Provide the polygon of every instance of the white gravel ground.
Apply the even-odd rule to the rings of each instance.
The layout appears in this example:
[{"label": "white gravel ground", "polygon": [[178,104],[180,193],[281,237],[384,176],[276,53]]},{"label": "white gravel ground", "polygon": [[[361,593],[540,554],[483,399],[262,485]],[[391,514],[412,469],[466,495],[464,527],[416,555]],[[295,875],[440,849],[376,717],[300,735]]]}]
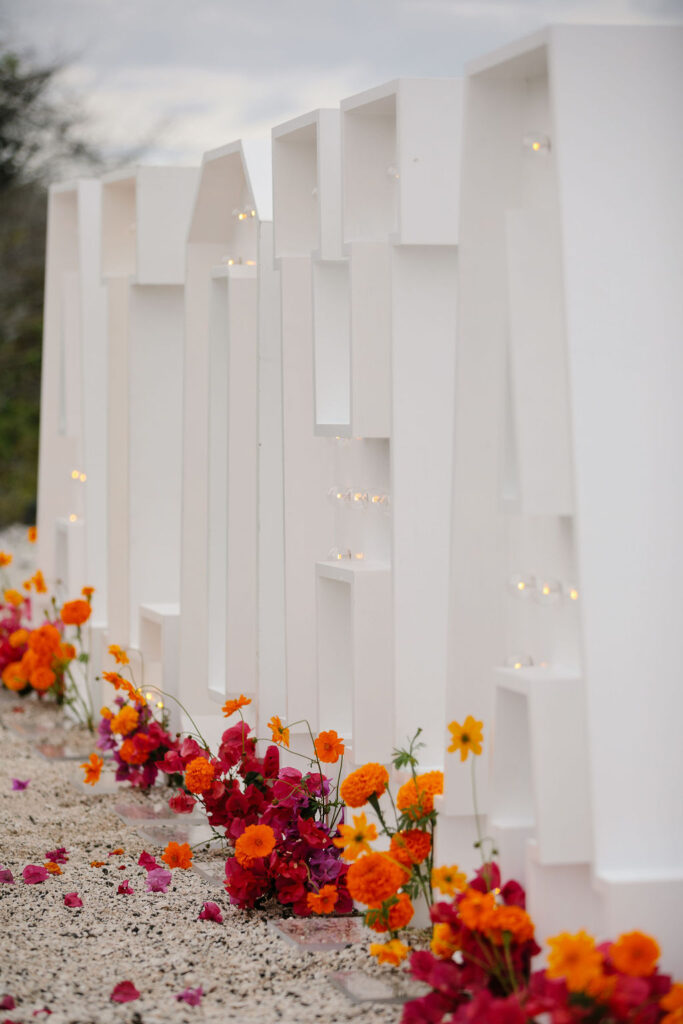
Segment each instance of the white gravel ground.
[{"label": "white gravel ground", "polygon": [[[373,964],[365,945],[333,953],[300,953],[268,932],[266,912],[246,912],[230,907],[226,894],[213,888],[193,871],[174,870],[172,884],[166,894],[145,892],[145,872],[136,862],[145,844],[114,814],[114,804],[130,794],[103,795],[79,793],[67,780],[73,765],[45,760],[3,723],[12,720],[9,706],[17,702],[3,694],[0,712],[0,864],[11,869],[17,883],[0,886],[0,996],[10,994],[18,1008],[0,1013],[0,1020],[25,1023],[49,1018],[32,1014],[46,1006],[52,1013],[49,1024],[110,1024],[180,1024],[184,1022],[298,1022],[397,1024],[401,1008],[374,1004],[355,1005],[330,985],[327,975],[336,970],[360,969],[384,977],[394,969]],[[21,873],[26,864],[43,864],[46,851],[64,845],[70,854],[62,874],[37,885],[24,884]],[[117,982],[131,980],[142,994],[140,1000],[119,1006],[108,999]],[[224,924],[196,920],[205,900],[218,902],[224,915]],[[200,1006],[189,1006],[173,997],[187,987],[199,987],[206,993]],[[83,901],[83,909],[66,908],[63,895],[75,890]],[[25,791],[11,791],[11,778],[32,780]],[[128,878],[135,895],[117,895],[117,886]],[[123,856],[107,856],[115,847],[124,847]],[[103,868],[90,867],[92,859],[106,862]]]}]

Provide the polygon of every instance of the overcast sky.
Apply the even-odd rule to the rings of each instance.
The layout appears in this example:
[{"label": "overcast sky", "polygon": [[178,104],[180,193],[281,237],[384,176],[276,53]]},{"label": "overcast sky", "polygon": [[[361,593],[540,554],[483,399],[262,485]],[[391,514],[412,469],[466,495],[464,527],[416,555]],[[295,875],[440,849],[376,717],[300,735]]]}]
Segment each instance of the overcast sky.
[{"label": "overcast sky", "polygon": [[44,58],[67,58],[66,84],[80,97],[91,118],[95,137],[114,152],[152,133],[157,141],[145,162],[198,163],[202,152],[237,138],[257,136],[289,118],[321,106],[336,106],[343,97],[397,76],[459,76],[467,61],[551,22],[673,23],[683,21],[683,0],[0,0],[0,30],[10,45],[31,48]]}]

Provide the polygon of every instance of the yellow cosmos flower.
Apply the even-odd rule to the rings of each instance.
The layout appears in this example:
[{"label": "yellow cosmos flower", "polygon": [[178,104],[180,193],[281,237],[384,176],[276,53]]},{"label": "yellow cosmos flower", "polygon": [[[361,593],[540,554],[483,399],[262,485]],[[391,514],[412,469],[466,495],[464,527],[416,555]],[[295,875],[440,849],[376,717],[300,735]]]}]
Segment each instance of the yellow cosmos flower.
[{"label": "yellow cosmos flower", "polygon": [[344,851],[342,857],[346,860],[354,860],[362,853],[372,851],[369,843],[377,838],[377,830],[375,824],[368,824],[365,813],[353,817],[353,825],[339,825],[340,837],[334,839],[333,844]]},{"label": "yellow cosmos flower", "polygon": [[480,755],[482,751],[483,733],[483,723],[476,720],[469,714],[462,726],[455,720],[448,725],[452,741],[448,748],[448,752],[460,751],[461,762],[465,762],[470,752],[474,755]]}]

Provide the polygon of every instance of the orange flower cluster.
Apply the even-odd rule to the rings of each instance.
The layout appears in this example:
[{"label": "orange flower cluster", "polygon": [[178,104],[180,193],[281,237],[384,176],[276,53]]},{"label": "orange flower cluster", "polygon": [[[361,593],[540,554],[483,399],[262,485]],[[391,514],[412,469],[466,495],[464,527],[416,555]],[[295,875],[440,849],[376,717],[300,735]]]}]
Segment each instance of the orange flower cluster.
[{"label": "orange flower cluster", "polygon": [[410,779],[399,788],[395,805],[412,819],[418,819],[429,814],[434,808],[433,796],[443,793],[444,776],[442,771],[431,771],[417,776],[415,780]]},{"label": "orange flower cluster", "polygon": [[[592,936],[582,930],[577,933],[561,933],[549,939],[550,952],[548,958],[547,976],[553,979],[563,979],[570,992],[584,993],[601,1002],[607,1001],[613,993],[616,980],[614,975],[604,973],[605,959]],[[635,978],[647,978],[655,972],[661,949],[655,939],[639,930],[623,934],[609,947],[608,957],[613,967],[622,974]],[[663,1019],[670,1024],[679,1021],[683,1015],[676,1016],[677,1009],[683,1009],[683,986],[675,986],[672,990],[659,1004],[664,1009],[673,1009],[674,1013]],[[681,990],[680,1003],[676,1003],[677,996],[673,991],[677,987]],[[672,1005],[664,1005],[667,998]]]},{"label": "orange flower cluster", "polygon": [[87,600],[79,599],[65,603],[62,607],[60,614],[63,623],[67,625],[81,626],[89,619],[92,611],[90,604]]},{"label": "orange flower cluster", "polygon": [[375,932],[383,933],[389,930],[394,932],[406,927],[414,916],[414,908],[408,893],[402,892],[397,896],[397,902],[390,907],[388,913],[388,925],[384,920],[380,919],[375,920],[370,926]]},{"label": "orange flower cluster", "polygon": [[408,953],[410,948],[402,943],[397,939],[393,939],[385,944],[371,944],[369,948],[370,954],[376,957],[379,963],[387,963],[393,966],[397,966],[404,960]]},{"label": "orange flower cluster", "polygon": [[421,864],[428,856],[431,849],[431,838],[428,832],[416,829],[398,832],[392,836],[390,849],[391,855],[403,865],[409,867],[413,864]]},{"label": "orange flower cluster", "polygon": [[10,553],[0,550],[0,568],[3,568],[11,564],[13,557]]},{"label": "orange flower cluster", "polygon": [[342,799],[347,806],[355,808],[363,806],[373,795],[379,798],[385,791],[388,780],[387,770],[381,765],[377,763],[369,763],[351,772],[342,783],[339,791]]},{"label": "orange flower cluster", "polygon": [[522,908],[512,905],[504,905],[495,907],[488,925],[487,936],[497,945],[505,945],[505,934],[509,935],[515,943],[522,944],[533,938],[534,934],[534,924],[528,913]]},{"label": "orange flower cluster", "polygon": [[31,578],[23,582],[23,587],[28,591],[35,587],[36,593],[47,594],[47,588],[42,571],[39,568]]},{"label": "orange flower cluster", "polygon": [[275,847],[275,835],[272,828],[267,825],[249,825],[237,840],[235,846],[235,856],[239,864],[244,867],[252,867],[255,859],[268,856]]},{"label": "orange flower cluster", "polygon": [[309,909],[314,913],[319,915],[328,914],[332,912],[338,900],[338,892],[336,887],[331,884],[326,884],[320,888],[317,893],[309,892],[306,898]]},{"label": "orange flower cluster", "polygon": [[140,765],[145,763],[150,753],[142,747],[136,744],[132,738],[125,738],[119,749],[119,755],[124,762],[130,765]]},{"label": "orange flower cluster", "polygon": [[460,948],[459,938],[455,929],[449,923],[436,923],[433,927],[433,932],[430,947],[433,954],[440,959],[450,960],[455,952]]},{"label": "orange flower cluster", "polygon": [[653,973],[660,955],[660,948],[655,939],[648,935],[638,931],[621,934],[617,942],[610,945],[609,956],[614,966],[621,973],[634,977],[647,977]]},{"label": "orange flower cluster", "polygon": [[320,732],[314,743],[315,750],[319,760],[324,763],[336,763],[343,754],[345,750],[344,743],[335,730],[329,730]]},{"label": "orange flower cluster", "polygon": [[347,876],[347,887],[353,899],[372,908],[379,908],[383,901],[394,895],[406,879],[406,871],[386,854],[371,852],[361,857],[351,864]]},{"label": "orange flower cluster", "polygon": [[175,868],[188,869],[191,867],[193,857],[191,849],[188,843],[179,844],[174,841],[170,841],[167,845],[161,858],[171,869]]},{"label": "orange flower cluster", "polygon": [[229,717],[242,707],[248,706],[253,701],[242,694],[236,699],[230,699],[223,705],[222,710],[225,717]]},{"label": "orange flower cluster", "polygon": [[683,1020],[683,984],[679,983],[674,983],[668,993],[660,1000],[659,1005],[661,1009],[668,1011],[664,1018],[662,1019],[661,1024],[682,1024]]},{"label": "orange flower cluster", "polygon": [[27,648],[20,661],[9,663],[4,669],[2,678],[7,688],[16,692],[22,690],[28,683],[39,692],[46,692],[57,680],[58,676],[62,676],[66,664],[75,657],[76,653],[74,646],[63,642],[60,631],[51,623],[45,623],[37,629],[31,631],[19,630],[12,634],[13,646],[17,647],[27,643]]},{"label": "orange flower cluster", "polygon": [[139,723],[139,713],[135,708],[129,705],[124,705],[118,713],[111,718],[111,729],[112,733],[117,733],[122,736],[126,736],[135,730]]},{"label": "orange flower cluster", "polygon": [[[200,756],[190,761],[185,770],[185,784],[187,788],[191,793],[200,794],[208,791],[211,787],[213,783],[215,775],[215,771],[213,767],[206,758]],[[124,741],[123,747],[127,741]],[[121,756],[124,756],[121,750]]]},{"label": "orange flower cluster", "polygon": [[122,690],[127,694],[128,698],[144,706],[146,701],[142,693],[136,689],[132,683],[116,672],[108,671],[104,671],[102,674],[103,679],[113,685],[117,691]]},{"label": "orange flower cluster", "polygon": [[24,601],[24,597],[18,590],[11,588],[4,591],[4,599],[6,603],[11,604],[16,607],[19,607]]}]

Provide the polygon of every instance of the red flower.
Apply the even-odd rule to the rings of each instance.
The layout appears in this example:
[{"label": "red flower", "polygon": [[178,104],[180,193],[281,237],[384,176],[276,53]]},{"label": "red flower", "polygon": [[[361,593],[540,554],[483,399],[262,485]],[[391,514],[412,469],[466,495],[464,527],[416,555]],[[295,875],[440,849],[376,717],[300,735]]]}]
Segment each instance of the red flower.
[{"label": "red flower", "polygon": [[169,806],[176,814],[186,814],[192,812],[197,802],[193,797],[181,790],[176,796],[172,797],[169,801]]},{"label": "red flower", "polygon": [[71,893],[67,893],[64,897],[64,904],[68,907],[80,908],[84,905],[77,892],[76,891]]},{"label": "red flower", "polygon": [[203,908],[198,917],[199,920],[215,921],[217,923],[223,923],[223,919],[221,911],[219,907],[215,902],[208,901],[204,903]]},{"label": "red flower", "polygon": [[128,981],[124,981],[117,984],[110,995],[110,1000],[120,1003],[130,1002],[140,998],[140,993],[132,982]]}]

